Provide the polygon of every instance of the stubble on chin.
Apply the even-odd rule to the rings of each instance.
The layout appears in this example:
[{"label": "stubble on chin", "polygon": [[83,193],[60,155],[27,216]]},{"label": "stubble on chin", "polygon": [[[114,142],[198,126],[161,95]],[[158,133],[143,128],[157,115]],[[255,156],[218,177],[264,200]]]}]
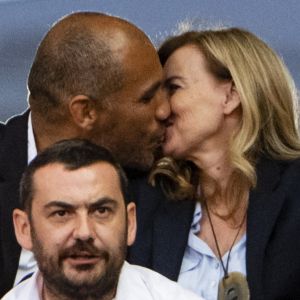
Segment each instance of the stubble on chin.
[{"label": "stubble on chin", "polygon": [[[35,233],[33,233],[33,248],[39,268],[43,276],[45,290],[54,297],[52,299],[72,299],[76,300],[89,299],[99,299],[99,295],[103,295],[102,299],[106,299],[106,295],[113,295],[116,289],[120,273],[126,254],[126,243],[124,239],[119,247],[117,258],[112,256],[106,251],[97,249],[95,246],[87,245],[74,246],[59,252],[58,256],[50,255],[45,255],[46,251],[43,249],[42,244],[36,237]],[[74,266],[70,266],[67,262],[68,257],[79,251],[90,251],[99,255],[99,262],[95,264],[85,264]]]}]

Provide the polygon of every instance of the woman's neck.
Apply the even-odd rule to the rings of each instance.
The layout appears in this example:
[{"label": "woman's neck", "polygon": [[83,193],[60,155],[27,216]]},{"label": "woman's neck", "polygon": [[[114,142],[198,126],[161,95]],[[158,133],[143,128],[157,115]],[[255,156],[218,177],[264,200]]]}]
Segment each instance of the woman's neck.
[{"label": "woman's neck", "polygon": [[214,180],[221,189],[225,189],[227,185],[229,179],[232,173],[232,168],[229,157],[228,151],[221,149],[215,148],[214,151],[205,152],[200,153],[196,156],[192,160],[205,176],[209,177]]}]

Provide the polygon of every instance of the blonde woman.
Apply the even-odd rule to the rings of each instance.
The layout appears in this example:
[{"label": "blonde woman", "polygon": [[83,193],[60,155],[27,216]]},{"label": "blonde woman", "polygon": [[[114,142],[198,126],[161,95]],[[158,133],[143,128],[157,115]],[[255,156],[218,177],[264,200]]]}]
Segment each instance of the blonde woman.
[{"label": "blonde woman", "polygon": [[166,137],[163,149],[166,157],[159,161],[152,173],[151,180],[160,184],[171,200],[163,203],[154,212],[147,208],[150,203],[140,203],[140,210],[148,210],[152,217],[144,216],[139,218],[140,228],[135,246],[130,253],[131,260],[153,268],[207,299],[300,299],[300,196],[300,147],[296,118],[296,94],[293,81],[280,58],[268,45],[251,33],[237,28],[196,32],[189,32],[169,39],[158,50],[165,74],[165,86],[171,106],[171,115],[168,121]]}]

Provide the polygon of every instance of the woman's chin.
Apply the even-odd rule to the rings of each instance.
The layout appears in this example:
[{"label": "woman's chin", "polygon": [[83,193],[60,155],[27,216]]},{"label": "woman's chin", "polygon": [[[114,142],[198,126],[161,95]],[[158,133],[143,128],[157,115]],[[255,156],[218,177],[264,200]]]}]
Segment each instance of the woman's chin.
[{"label": "woman's chin", "polygon": [[180,155],[180,149],[176,147],[175,146],[175,145],[174,145],[167,144],[163,145],[163,152],[164,156],[169,156],[173,158],[178,159],[182,158],[182,155]]},{"label": "woman's chin", "polygon": [[172,156],[173,147],[171,147],[170,143],[164,143],[162,147],[163,152],[164,156]]}]

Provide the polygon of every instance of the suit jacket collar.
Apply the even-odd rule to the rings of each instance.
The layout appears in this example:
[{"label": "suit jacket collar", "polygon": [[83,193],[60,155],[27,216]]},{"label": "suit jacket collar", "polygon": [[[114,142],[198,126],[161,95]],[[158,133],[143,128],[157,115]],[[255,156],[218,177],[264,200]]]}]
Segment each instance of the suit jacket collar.
[{"label": "suit jacket collar", "polygon": [[282,207],[284,200],[283,190],[276,190],[280,180],[280,175],[283,163],[264,158],[259,161],[257,168],[257,187],[250,192],[249,204],[247,216],[247,232],[246,255],[247,278],[252,295],[251,296],[252,299],[263,299],[264,295],[262,294],[263,272],[263,262],[266,246],[271,234],[278,216]]},{"label": "suit jacket collar", "polygon": [[160,214],[157,214],[154,222],[152,262],[154,270],[168,277],[173,280],[177,280],[181,266],[182,260],[186,246],[195,207],[195,201],[183,200],[175,202],[167,199],[162,206]]},{"label": "suit jacket collar", "polygon": [[24,170],[27,165],[27,158],[28,154],[27,143],[28,145],[27,137],[28,123],[29,109],[26,112],[19,116],[13,117],[7,121],[5,130],[3,138],[1,142],[0,151],[0,176],[3,181],[19,180]]}]

